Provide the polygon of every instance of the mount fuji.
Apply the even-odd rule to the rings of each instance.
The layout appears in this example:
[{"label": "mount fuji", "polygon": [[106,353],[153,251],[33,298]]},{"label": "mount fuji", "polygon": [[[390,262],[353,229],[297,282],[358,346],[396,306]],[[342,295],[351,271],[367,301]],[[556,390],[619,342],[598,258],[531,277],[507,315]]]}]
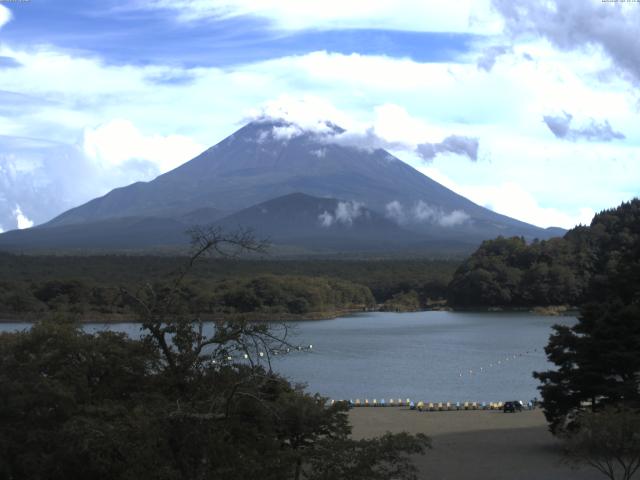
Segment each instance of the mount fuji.
[{"label": "mount fuji", "polygon": [[184,245],[188,241],[183,231],[195,224],[212,224],[227,228],[243,227],[253,228],[257,236],[266,236],[275,244],[292,248],[299,252],[382,251],[428,251],[432,253],[454,249],[470,251],[482,241],[500,235],[544,239],[565,233],[559,228],[544,229],[494,212],[476,204],[434,181],[383,149],[362,148],[345,141],[345,131],[333,124],[323,124],[321,129],[307,130],[293,123],[280,120],[263,119],[248,124],[195,158],[149,182],[139,182],[117,189],[61,214],[47,223],[30,229],[12,231],[0,235],[0,248],[12,250],[47,249],[140,249]]}]

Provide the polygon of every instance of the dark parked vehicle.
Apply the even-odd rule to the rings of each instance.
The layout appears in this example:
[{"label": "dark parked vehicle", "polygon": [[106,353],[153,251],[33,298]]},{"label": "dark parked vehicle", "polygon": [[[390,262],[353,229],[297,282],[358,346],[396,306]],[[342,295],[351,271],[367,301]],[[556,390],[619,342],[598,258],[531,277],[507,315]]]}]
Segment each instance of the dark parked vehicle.
[{"label": "dark parked vehicle", "polygon": [[519,412],[523,410],[523,405],[521,401],[508,401],[504,403],[503,408],[503,412],[506,413],[512,413]]}]

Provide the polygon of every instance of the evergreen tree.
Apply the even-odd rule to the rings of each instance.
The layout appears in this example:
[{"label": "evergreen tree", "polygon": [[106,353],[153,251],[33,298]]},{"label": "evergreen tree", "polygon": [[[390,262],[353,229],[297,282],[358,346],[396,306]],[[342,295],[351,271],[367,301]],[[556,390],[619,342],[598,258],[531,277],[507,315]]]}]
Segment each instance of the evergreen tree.
[{"label": "evergreen tree", "polygon": [[621,205],[617,210],[604,212],[595,218],[591,228],[592,234],[591,248],[595,253],[595,269],[588,291],[589,301],[582,306],[578,323],[572,327],[556,326],[546,350],[549,359],[558,369],[534,374],[542,383],[543,406],[553,432],[558,432],[576,427],[575,416],[585,401],[595,410],[606,405],[624,405],[628,407],[640,407],[640,200]]}]

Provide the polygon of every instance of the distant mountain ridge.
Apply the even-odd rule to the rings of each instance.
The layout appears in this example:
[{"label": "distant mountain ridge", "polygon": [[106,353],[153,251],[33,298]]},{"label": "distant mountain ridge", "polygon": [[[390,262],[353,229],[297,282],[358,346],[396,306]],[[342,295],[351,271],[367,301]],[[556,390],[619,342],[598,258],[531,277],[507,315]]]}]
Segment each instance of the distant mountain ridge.
[{"label": "distant mountain ridge", "polygon": [[[117,249],[126,243],[126,230],[131,228],[131,245],[142,248],[164,242],[170,246],[183,237],[168,233],[182,225],[214,223],[227,227],[244,224],[285,244],[298,245],[320,245],[323,238],[325,248],[353,250],[377,243],[382,248],[406,248],[410,245],[460,244],[475,247],[483,240],[501,235],[543,239],[565,232],[560,229],[544,229],[495,213],[468,200],[434,181],[382,149],[369,150],[343,144],[340,140],[343,130],[333,125],[327,125],[323,133],[306,131],[293,123],[263,120],[250,123],[192,160],[150,182],[139,182],[112,191],[104,196],[67,211],[42,226],[30,230],[0,235],[0,247],[37,244],[44,245],[50,240],[60,249],[64,243],[78,245],[83,237],[87,248],[107,242],[103,239],[112,237]],[[144,218],[154,226],[154,234],[144,241],[144,232],[136,230]],[[96,240],[81,229],[106,231],[102,239]],[[350,209],[363,213],[348,222],[341,222]],[[336,228],[326,228],[333,214]],[[266,208],[276,209],[270,214],[259,213]],[[335,216],[339,204],[344,211]],[[165,238],[159,233],[163,228],[167,229]]]}]

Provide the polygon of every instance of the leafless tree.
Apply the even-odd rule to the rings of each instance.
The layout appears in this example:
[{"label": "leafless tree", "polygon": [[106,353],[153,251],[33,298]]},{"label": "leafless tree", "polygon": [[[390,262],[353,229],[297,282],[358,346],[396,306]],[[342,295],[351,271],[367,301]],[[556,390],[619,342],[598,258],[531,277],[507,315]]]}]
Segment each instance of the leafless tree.
[{"label": "leafless tree", "polygon": [[212,332],[206,335],[202,318],[185,308],[183,290],[186,278],[200,259],[211,254],[226,257],[236,257],[243,253],[266,253],[268,242],[256,238],[251,230],[243,229],[228,233],[217,227],[195,227],[189,231],[191,238],[191,252],[185,263],[180,269],[169,276],[170,280],[160,288],[148,282],[137,292],[121,289],[122,294],[134,304],[142,325],[142,329],[147,332],[145,339],[153,343],[160,350],[167,368],[178,375],[185,375],[196,370],[201,362],[223,363],[239,357],[246,359],[249,364],[264,363],[270,367],[271,354],[294,348],[287,340],[288,328],[283,324],[277,326],[245,321],[241,319],[212,321]]}]

